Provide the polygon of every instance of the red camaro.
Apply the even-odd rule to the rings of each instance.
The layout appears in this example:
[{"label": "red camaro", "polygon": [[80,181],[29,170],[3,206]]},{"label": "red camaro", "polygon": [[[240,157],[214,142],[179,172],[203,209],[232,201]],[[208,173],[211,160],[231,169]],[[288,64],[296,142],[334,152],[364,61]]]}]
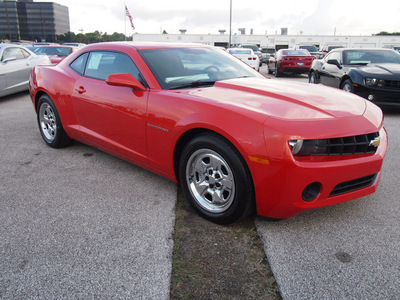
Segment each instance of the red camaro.
[{"label": "red camaro", "polygon": [[339,203],[367,195],[376,191],[380,177],[382,162],[387,149],[387,136],[383,126],[383,114],[377,106],[355,95],[326,87],[292,82],[287,83],[266,78],[224,51],[209,46],[185,44],[138,43],[100,43],[87,46],[69,56],[57,66],[40,66],[35,68],[30,79],[30,92],[42,137],[49,146],[56,148],[67,146],[73,140],[81,141],[123,158],[180,183],[187,199],[198,213],[215,223],[231,223],[255,211],[260,215],[275,218],[287,218],[306,210]]},{"label": "red camaro", "polygon": [[280,76],[285,72],[300,74],[308,74],[312,63],[316,56],[311,55],[307,50],[301,49],[296,50],[290,49],[280,49],[275,56],[270,58],[268,64],[268,73],[270,74],[274,73],[276,77]]}]

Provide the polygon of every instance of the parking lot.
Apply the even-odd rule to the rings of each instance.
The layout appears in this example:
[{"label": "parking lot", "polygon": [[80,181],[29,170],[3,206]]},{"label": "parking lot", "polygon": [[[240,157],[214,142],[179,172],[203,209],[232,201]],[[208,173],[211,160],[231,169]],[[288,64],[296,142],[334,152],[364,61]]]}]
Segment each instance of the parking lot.
[{"label": "parking lot", "polygon": [[[0,147],[1,151],[0,176],[1,233],[0,246],[0,299],[168,299],[177,185],[161,177],[93,148],[77,143],[73,146],[60,150],[49,148],[42,142],[28,92],[0,98]],[[373,195],[338,205],[307,212],[287,220],[272,223],[256,217],[257,230],[264,243],[265,251],[284,299],[398,299],[400,294],[400,231],[399,174],[400,160],[396,151],[399,144],[400,111],[385,110],[385,125],[389,135],[389,147],[378,192]],[[308,81],[305,75],[280,77],[272,80]]]}]

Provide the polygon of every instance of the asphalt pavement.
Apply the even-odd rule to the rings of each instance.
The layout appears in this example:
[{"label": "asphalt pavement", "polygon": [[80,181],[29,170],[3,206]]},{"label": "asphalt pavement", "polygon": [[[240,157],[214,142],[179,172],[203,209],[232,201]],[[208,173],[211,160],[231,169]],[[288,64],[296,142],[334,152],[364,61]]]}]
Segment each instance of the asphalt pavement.
[{"label": "asphalt pavement", "polygon": [[[32,105],[27,92],[0,99],[0,299],[168,299],[169,293],[177,185],[161,177],[101,151],[78,143],[70,147],[56,150],[45,145],[39,133]],[[378,191],[373,195],[341,204],[307,212],[287,220],[271,222],[256,218],[257,229],[264,243],[264,248],[280,290],[283,299],[400,299],[400,231],[399,174],[400,160],[397,149],[400,145],[400,112],[387,112],[385,122],[389,137],[389,146]],[[304,75],[278,79],[308,81]]]},{"label": "asphalt pavement", "polygon": [[177,192],[176,184],[127,162],[90,147],[77,143],[70,147],[56,150],[45,145],[38,130],[34,110],[27,92],[0,99],[0,286],[0,299],[168,299],[169,292],[173,243],[172,237],[175,217],[175,207]]},{"label": "asphalt pavement", "polygon": [[[389,148],[384,162],[380,186],[375,194],[348,202],[307,212],[286,220],[275,222],[267,222],[257,218],[256,222],[257,229],[263,241],[265,251],[281,293],[282,299],[400,299],[400,187],[400,157],[398,151],[400,144],[400,111],[385,110],[385,124],[389,137]],[[303,75],[279,79],[306,81]]]}]

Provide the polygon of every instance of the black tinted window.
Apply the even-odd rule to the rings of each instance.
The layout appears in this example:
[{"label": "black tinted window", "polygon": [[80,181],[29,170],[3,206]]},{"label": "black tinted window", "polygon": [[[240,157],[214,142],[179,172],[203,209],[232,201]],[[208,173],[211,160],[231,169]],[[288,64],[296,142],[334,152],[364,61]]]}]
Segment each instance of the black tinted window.
[{"label": "black tinted window", "polygon": [[84,53],[76,59],[70,64],[70,67],[75,71],[81,75],[83,75],[85,67],[86,61],[87,61],[88,53]]}]

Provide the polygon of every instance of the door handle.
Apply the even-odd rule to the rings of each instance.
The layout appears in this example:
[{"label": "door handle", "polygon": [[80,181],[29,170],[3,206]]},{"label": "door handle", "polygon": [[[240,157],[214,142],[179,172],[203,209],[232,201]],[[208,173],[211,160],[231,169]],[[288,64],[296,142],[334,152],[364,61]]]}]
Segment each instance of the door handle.
[{"label": "door handle", "polygon": [[82,86],[78,87],[80,88],[74,89],[80,94],[87,92],[86,91],[84,87]]}]

